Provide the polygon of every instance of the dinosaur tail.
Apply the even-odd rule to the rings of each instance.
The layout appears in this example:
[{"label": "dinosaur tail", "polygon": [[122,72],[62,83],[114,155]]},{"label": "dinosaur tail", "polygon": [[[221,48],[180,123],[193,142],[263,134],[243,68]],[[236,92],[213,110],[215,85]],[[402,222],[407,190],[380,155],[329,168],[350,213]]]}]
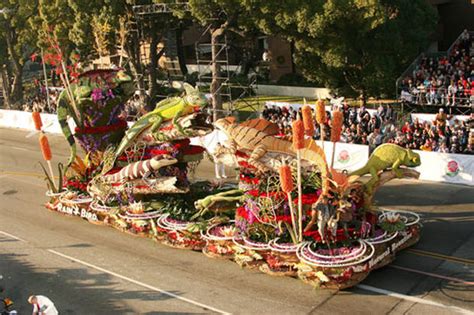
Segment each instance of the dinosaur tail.
[{"label": "dinosaur tail", "polygon": [[115,153],[115,158],[119,157],[132,143],[143,131],[149,127],[149,123],[147,118],[152,113],[149,113],[142,117],[127,130],[118,147]]},{"label": "dinosaur tail", "polygon": [[363,167],[358,169],[354,171],[349,173],[349,176],[361,176],[365,174],[369,173],[369,171],[367,167],[368,166],[363,166]]},{"label": "dinosaur tail", "polygon": [[146,173],[153,170],[151,163],[151,159],[146,160],[133,163],[123,168],[118,172],[113,174],[104,176],[105,182],[119,182],[125,179],[134,179],[143,177]]},{"label": "dinosaur tail", "polygon": [[70,155],[65,171],[66,171],[69,166],[74,162],[76,155],[76,145],[74,137],[70,128],[67,120],[68,114],[68,103],[67,103],[65,91],[63,91],[60,96],[59,99],[57,113],[59,123],[63,133],[70,147]]}]

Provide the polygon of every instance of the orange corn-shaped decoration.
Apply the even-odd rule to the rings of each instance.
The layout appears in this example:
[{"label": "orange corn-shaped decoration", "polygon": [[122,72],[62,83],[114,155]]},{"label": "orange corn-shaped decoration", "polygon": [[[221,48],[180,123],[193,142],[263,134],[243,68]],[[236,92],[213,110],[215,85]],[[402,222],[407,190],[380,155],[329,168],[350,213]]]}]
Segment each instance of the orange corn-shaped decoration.
[{"label": "orange corn-shaped decoration", "polygon": [[304,127],[305,132],[307,136],[313,136],[315,131],[312,113],[310,106],[306,105],[305,104],[302,108],[302,115]]},{"label": "orange corn-shaped decoration", "polygon": [[293,176],[292,178],[291,168],[287,165],[282,165],[279,169],[279,173],[282,191],[286,193],[290,193],[292,192],[294,188],[293,183]]},{"label": "orange corn-shaped decoration", "polygon": [[49,161],[52,159],[52,155],[51,150],[48,139],[45,134],[41,134],[39,138],[40,146],[44,159],[44,160]]},{"label": "orange corn-shaped decoration", "polygon": [[343,113],[340,111],[333,111],[332,116],[331,136],[331,141],[334,142],[338,142],[340,139],[341,134],[342,130],[343,120]]},{"label": "orange corn-shaped decoration", "polygon": [[316,104],[316,120],[320,125],[325,123],[326,121],[326,115],[325,104],[323,100],[318,100],[318,101]]},{"label": "orange corn-shaped decoration", "polygon": [[32,116],[35,127],[36,130],[40,131],[42,127],[42,122],[41,117],[39,112],[34,111],[33,113],[32,111]]},{"label": "orange corn-shaped decoration", "polygon": [[303,121],[298,119],[292,123],[293,143],[294,149],[297,150],[304,148],[304,126]]}]

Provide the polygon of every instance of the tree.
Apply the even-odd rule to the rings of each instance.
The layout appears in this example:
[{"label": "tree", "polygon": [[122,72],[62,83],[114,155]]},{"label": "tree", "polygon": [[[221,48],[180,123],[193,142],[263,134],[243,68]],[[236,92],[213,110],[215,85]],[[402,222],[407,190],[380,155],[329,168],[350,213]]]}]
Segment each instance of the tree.
[{"label": "tree", "polygon": [[33,29],[31,28],[30,21],[37,13],[37,1],[20,0],[14,1],[0,0],[0,62],[2,82],[2,88],[6,107],[9,108],[15,104],[21,103],[23,99],[23,67],[33,51],[35,39]]},{"label": "tree", "polygon": [[276,3],[262,0],[248,1],[244,3],[247,13],[251,12],[256,25],[263,31],[268,34],[281,36],[295,43],[295,55],[296,63],[306,77],[341,92],[357,94],[365,101],[368,96],[377,96],[393,94],[393,83],[397,77],[419,52],[425,49],[436,24],[436,14],[431,5],[425,0],[354,0],[350,1],[342,0],[314,1],[310,2],[303,0],[283,1]]}]

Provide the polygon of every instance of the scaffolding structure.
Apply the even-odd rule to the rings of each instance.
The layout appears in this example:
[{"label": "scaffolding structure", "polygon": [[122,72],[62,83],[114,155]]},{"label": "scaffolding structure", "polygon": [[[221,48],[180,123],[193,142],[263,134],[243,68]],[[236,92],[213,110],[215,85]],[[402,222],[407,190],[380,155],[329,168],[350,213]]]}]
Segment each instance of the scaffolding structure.
[{"label": "scaffolding structure", "polygon": [[[213,44],[208,41],[211,36],[212,24],[209,24],[202,33],[199,39],[195,42],[196,61],[198,68],[198,85],[209,87],[213,79],[212,72],[215,63],[218,71],[216,79],[220,82],[219,87],[213,94],[220,94],[223,103],[227,104],[226,108],[222,110],[224,115],[230,115],[241,109],[236,103],[243,103],[247,104],[243,107],[250,107],[255,110],[250,103],[245,102],[245,97],[252,96],[256,89],[258,88],[256,76],[250,77],[248,81],[245,85],[234,79],[238,74],[239,68],[242,68],[242,63],[236,66],[229,63],[229,54],[230,46],[228,42],[227,34],[223,33],[221,42],[214,44],[216,52],[213,60],[211,52]],[[231,67],[235,67],[232,71]]]},{"label": "scaffolding structure", "polygon": [[[227,104],[227,109],[224,110],[225,114],[230,114],[240,109],[236,105],[239,100],[242,104],[244,98],[252,95],[257,88],[257,79],[255,75],[249,79],[247,84],[243,84],[234,79],[237,75],[237,71],[232,71],[229,61],[229,47],[226,34],[223,35],[220,43],[215,44],[217,52],[213,61],[211,56],[212,45],[209,41],[213,21],[210,20],[208,25],[204,30],[199,38],[195,43],[196,57],[196,61],[198,68],[198,80],[197,84],[202,87],[209,87],[212,81],[212,68],[214,63],[218,64],[218,79],[220,83],[218,90],[213,92],[213,97],[219,94],[223,102]],[[177,2],[173,3],[169,3],[142,5],[137,5],[133,6],[135,20],[131,25],[132,27],[131,32],[137,32],[138,37],[143,43],[144,36],[141,24],[150,19],[157,18],[162,14],[170,14],[176,9],[188,11],[190,5],[186,2]],[[167,60],[165,64],[169,83],[173,81],[183,81],[184,77],[176,57],[174,59],[172,52],[177,50],[176,45],[176,32],[170,32],[166,36],[165,40],[166,44]],[[146,49],[140,49],[140,59],[146,63],[147,56]],[[243,107],[252,107],[252,104],[248,103]],[[150,84],[146,81],[148,76],[144,76],[145,84]],[[242,65],[236,65],[238,69]]]}]

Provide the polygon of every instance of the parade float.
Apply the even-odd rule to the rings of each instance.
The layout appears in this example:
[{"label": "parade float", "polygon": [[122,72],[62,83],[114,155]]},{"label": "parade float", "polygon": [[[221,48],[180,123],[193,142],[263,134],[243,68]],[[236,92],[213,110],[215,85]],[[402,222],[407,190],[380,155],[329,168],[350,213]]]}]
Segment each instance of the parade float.
[{"label": "parade float", "polygon": [[[128,129],[122,111],[124,104],[132,94],[131,79],[121,70],[102,70],[83,73],[60,96],[58,117],[71,150],[68,164],[52,166],[52,153],[38,113],[32,115],[40,135],[40,146],[47,165],[44,169],[48,186],[46,206],[49,210],[72,216],[77,216],[94,223],[112,227],[135,236],[146,237],[171,247],[201,251],[208,257],[233,260],[242,267],[255,269],[271,275],[295,277],[318,288],[343,289],[359,283],[373,270],[389,264],[397,252],[417,242],[420,236],[420,217],[411,211],[380,211],[372,200],[379,187],[392,179],[405,177],[418,178],[419,173],[409,168],[420,165],[421,161],[416,153],[392,144],[385,144],[375,149],[363,169],[349,173],[331,168],[334,157],[326,157],[323,150],[313,138],[316,123],[323,129],[327,120],[323,102],[318,101],[314,115],[310,106],[303,106],[302,117],[293,122],[293,135],[291,141],[276,137],[278,129],[273,123],[260,119],[238,123],[232,118],[224,118],[210,124],[204,108],[208,101],[198,89],[186,84],[181,96],[166,99],[156,104],[155,109],[135,121]],[[213,158],[232,161],[239,169],[239,180],[236,184],[193,180],[192,174],[204,155],[205,148],[190,144],[190,138],[206,136],[216,128],[228,136],[228,144]],[[331,140],[335,147],[339,140],[342,123],[342,113],[335,111],[331,121]],[[77,125],[73,133],[67,122],[69,116]],[[81,153],[76,152],[76,142],[83,149]]]}]

